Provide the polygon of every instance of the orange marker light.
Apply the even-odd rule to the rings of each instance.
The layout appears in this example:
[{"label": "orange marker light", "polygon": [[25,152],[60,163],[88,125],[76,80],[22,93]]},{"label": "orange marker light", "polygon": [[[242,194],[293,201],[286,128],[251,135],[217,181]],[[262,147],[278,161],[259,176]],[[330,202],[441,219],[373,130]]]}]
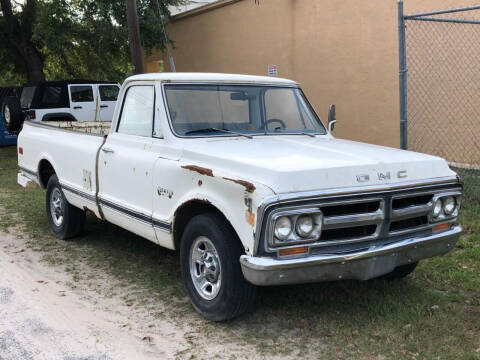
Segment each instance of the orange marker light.
[{"label": "orange marker light", "polygon": [[249,216],[249,224],[252,226],[254,226],[255,222],[255,217],[253,213],[250,213]]},{"label": "orange marker light", "polygon": [[450,227],[451,226],[447,223],[442,223],[444,224],[439,224],[434,226],[433,228],[433,232],[436,232],[449,229]]},{"label": "orange marker light", "polygon": [[279,250],[278,254],[281,256],[296,255],[300,254],[304,254],[308,252],[308,247],[304,246],[300,247],[296,247],[292,248],[284,249]]}]

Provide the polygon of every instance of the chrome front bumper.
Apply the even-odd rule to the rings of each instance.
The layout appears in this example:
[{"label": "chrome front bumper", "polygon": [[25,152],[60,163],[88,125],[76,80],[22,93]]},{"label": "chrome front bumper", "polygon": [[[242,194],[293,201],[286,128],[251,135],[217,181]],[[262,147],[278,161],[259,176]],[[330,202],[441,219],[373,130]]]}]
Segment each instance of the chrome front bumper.
[{"label": "chrome front bumper", "polygon": [[329,281],[344,279],[368,280],[389,273],[399,266],[436,256],[442,255],[452,250],[458,240],[462,230],[460,226],[455,226],[449,230],[423,237],[410,238],[391,244],[379,247],[373,247],[367,250],[355,253],[343,255],[319,255],[293,259],[278,259],[263,257],[241,256],[240,261],[244,277],[250,282],[256,285],[279,285]]}]

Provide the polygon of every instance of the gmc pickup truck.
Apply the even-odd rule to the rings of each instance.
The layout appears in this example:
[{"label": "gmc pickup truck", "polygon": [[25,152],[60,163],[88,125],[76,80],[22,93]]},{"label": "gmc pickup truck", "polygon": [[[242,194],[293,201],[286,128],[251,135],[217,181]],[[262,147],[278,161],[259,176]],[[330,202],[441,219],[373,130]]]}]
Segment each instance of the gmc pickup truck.
[{"label": "gmc pickup truck", "polygon": [[186,290],[195,309],[209,320],[220,321],[235,317],[246,311],[253,302],[257,286],[292,284],[346,279],[401,278],[409,274],[422,259],[445,254],[455,246],[461,232],[457,219],[461,200],[462,184],[443,158],[334,138],[331,133],[335,119],[333,106],[330,110],[328,123],[325,127],[297,83],[286,79],[240,75],[188,73],[139,74],[128,78],[122,86],[110,128],[87,132],[78,124],[75,129],[59,128],[50,123],[26,121],[18,138],[19,183],[26,186],[33,181],[46,189],[46,211],[52,232],[60,239],[68,239],[81,234],[86,211],[169,249],[179,250],[181,272]]}]

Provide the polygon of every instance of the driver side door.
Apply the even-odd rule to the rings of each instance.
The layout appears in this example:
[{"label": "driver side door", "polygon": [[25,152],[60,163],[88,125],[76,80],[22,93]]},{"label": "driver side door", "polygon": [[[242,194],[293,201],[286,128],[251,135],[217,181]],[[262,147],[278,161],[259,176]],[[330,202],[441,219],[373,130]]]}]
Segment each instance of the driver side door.
[{"label": "driver side door", "polygon": [[157,241],[152,223],[152,215],[153,171],[155,163],[158,157],[153,138],[153,128],[155,100],[155,88],[153,83],[143,82],[136,82],[126,88],[118,123],[116,129],[109,134],[99,156],[100,204],[105,217],[109,221],[152,241]]}]

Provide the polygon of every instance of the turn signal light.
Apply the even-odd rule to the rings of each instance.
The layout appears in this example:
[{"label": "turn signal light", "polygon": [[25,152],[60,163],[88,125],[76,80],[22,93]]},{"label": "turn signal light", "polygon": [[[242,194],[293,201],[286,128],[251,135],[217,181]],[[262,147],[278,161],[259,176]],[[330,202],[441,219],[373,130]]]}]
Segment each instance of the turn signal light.
[{"label": "turn signal light", "polygon": [[305,254],[308,252],[308,247],[304,246],[300,247],[297,247],[284,249],[280,249],[278,252],[279,255],[282,256],[294,255]]},{"label": "turn signal light", "polygon": [[433,232],[436,232],[449,229],[450,227],[451,226],[447,223],[442,223],[444,224],[439,224],[434,226],[433,228]]}]

